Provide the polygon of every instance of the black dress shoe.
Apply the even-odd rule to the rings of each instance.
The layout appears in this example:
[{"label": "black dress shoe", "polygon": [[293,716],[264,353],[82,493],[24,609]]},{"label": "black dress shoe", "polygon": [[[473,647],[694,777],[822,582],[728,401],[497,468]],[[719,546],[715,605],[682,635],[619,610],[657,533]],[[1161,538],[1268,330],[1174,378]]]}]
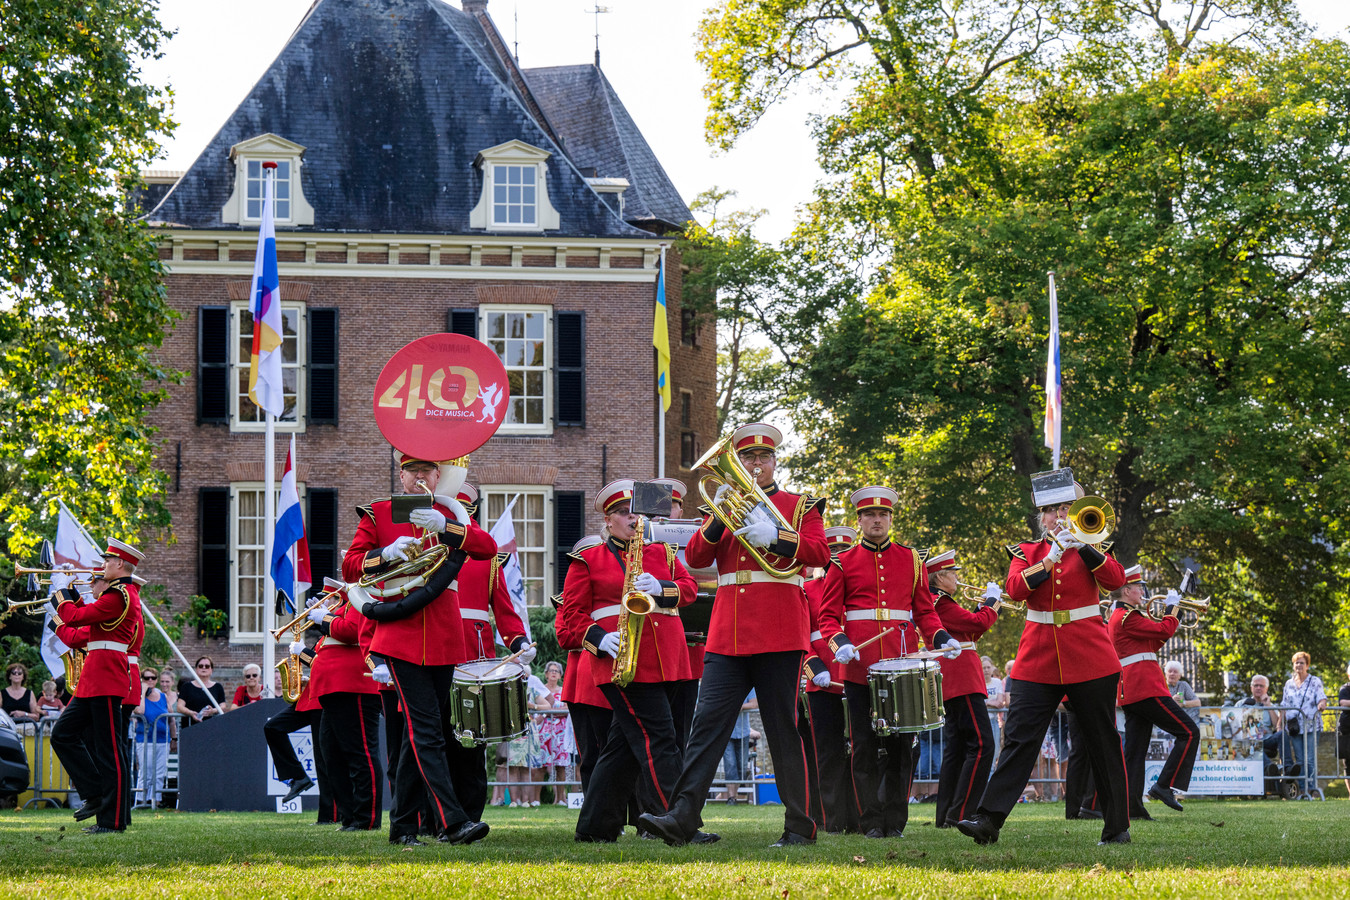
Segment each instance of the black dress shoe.
[{"label": "black dress shoe", "polygon": [[957,828],[963,834],[974,839],[977,844],[984,845],[997,843],[1000,828],[996,826],[985,816],[977,813],[969,819],[962,820],[957,823]]},{"label": "black dress shoe", "polygon": [[902,829],[889,829],[885,835],[889,838],[903,838],[904,836]]},{"label": "black dress shoe", "polygon": [[865,833],[865,837],[873,839],[880,839],[885,837],[885,833],[883,829],[879,828],[871,828]]},{"label": "black dress shoe", "polygon": [[391,836],[389,840],[390,844],[409,846],[425,846],[418,838],[416,834],[404,834],[397,837]]},{"label": "black dress shoe", "polygon": [[1130,821],[1154,821],[1154,819],[1146,810],[1138,813],[1129,815]]},{"label": "black dress shoe", "polygon": [[280,803],[285,804],[293,800],[307,790],[314,786],[314,781],[307,776],[303,776],[292,781],[287,792]]},{"label": "black dress shoe", "polygon": [[710,844],[715,843],[720,840],[720,834],[697,831],[690,840],[690,844]]},{"label": "black dress shoe", "polygon": [[1079,809],[1079,818],[1084,819],[1091,819],[1100,820],[1104,818],[1103,811],[1085,808]]},{"label": "black dress shoe", "polygon": [[364,831],[369,830],[362,826],[356,825],[346,825],[338,829],[342,832],[352,832]]},{"label": "black dress shoe", "polygon": [[778,848],[801,845],[813,845],[816,839],[788,831],[785,831],[779,840],[770,845],[771,848]]},{"label": "black dress shoe", "polygon": [[1131,843],[1130,831],[1126,830],[1118,833],[1103,837],[1099,842],[1099,846],[1109,844],[1126,844]]},{"label": "black dress shoe", "polygon": [[94,816],[102,809],[102,805],[101,801],[91,800],[87,800],[74,812],[73,816],[76,821],[81,821]]},{"label": "black dress shoe", "polygon": [[689,842],[689,838],[685,834],[678,822],[670,815],[655,816],[649,813],[644,813],[639,816],[640,826],[645,830],[658,836],[670,846],[681,846]]},{"label": "black dress shoe", "polygon": [[471,844],[486,837],[490,830],[490,825],[482,822],[466,821],[452,831],[440,833],[437,838],[437,842],[458,845],[466,845]]},{"label": "black dress shoe", "polygon": [[[615,838],[610,838],[583,833],[577,832],[574,836],[574,841],[580,843],[607,843],[611,844],[617,842]],[[658,839],[656,836],[643,833],[641,837],[652,839]]]},{"label": "black dress shoe", "polygon": [[84,833],[91,834],[122,833],[123,829],[110,828],[99,825],[96,824],[82,829]]},{"label": "black dress shoe", "polygon": [[1161,802],[1165,805],[1177,811],[1183,811],[1183,807],[1176,798],[1173,792],[1170,788],[1160,786],[1156,784],[1147,791],[1149,796]]}]

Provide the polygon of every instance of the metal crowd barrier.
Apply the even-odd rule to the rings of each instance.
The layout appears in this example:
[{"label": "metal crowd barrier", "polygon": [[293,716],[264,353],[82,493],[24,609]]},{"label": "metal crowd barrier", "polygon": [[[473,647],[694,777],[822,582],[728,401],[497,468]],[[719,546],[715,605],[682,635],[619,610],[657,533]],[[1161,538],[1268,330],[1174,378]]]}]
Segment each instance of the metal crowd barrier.
[{"label": "metal crowd barrier", "polygon": [[32,782],[30,789],[33,796],[23,804],[24,810],[42,803],[53,806],[69,805],[70,795],[73,791],[68,776],[51,748],[49,739],[52,728],[57,720],[58,716],[44,716],[33,724],[33,750],[29,757],[29,765]]},{"label": "metal crowd barrier", "polygon": [[[154,722],[148,722],[143,714],[133,714],[129,729],[133,747],[132,758],[133,805],[138,806],[148,805],[150,809],[158,809],[163,793],[177,793],[177,753],[174,748],[184,715],[176,712],[168,712],[155,717]],[[161,742],[154,739],[159,723],[165,724],[167,731],[167,740]],[[152,773],[151,778],[162,783],[147,783],[146,772]],[[136,742],[138,726],[146,739]],[[171,778],[174,783],[172,788],[166,787]]]}]

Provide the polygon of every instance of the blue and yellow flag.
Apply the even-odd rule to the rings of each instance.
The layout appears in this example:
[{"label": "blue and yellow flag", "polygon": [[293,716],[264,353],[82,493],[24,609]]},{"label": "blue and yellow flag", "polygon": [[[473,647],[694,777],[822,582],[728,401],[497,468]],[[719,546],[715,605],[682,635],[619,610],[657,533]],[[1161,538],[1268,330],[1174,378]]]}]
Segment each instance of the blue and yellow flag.
[{"label": "blue and yellow flag", "polygon": [[656,386],[661,398],[663,412],[668,411],[671,405],[670,349],[669,344],[664,267],[664,251],[663,253],[658,275],[653,332],[653,345],[657,352],[657,377]]}]

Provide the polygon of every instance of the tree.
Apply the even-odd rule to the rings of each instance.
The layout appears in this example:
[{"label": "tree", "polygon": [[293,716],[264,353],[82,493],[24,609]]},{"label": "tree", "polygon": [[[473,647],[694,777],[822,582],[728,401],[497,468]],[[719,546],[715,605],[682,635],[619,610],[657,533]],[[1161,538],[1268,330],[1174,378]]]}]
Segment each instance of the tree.
[{"label": "tree", "polygon": [[166,93],[140,82],[139,61],[156,56],[167,34],[156,21],[153,4],[142,0],[52,3],[41,0],[0,0],[0,295],[0,417],[6,424],[0,439],[0,533],[11,556],[29,557],[42,537],[52,535],[58,497],[102,535],[134,539],[144,530],[168,525],[168,516],[157,496],[167,476],[154,466],[154,430],[145,423],[145,412],[165,396],[159,385],[175,377],[151,356],[174,317],[166,302],[156,244],[124,201],[142,166],[157,154],[156,135],[171,132]]},{"label": "tree", "polygon": [[1028,478],[1050,464],[1040,438],[1046,332],[1045,272],[1059,273],[1066,410],[1065,462],[1117,510],[1116,553],[1126,564],[1142,561],[1161,582],[1176,583],[1181,555],[1200,557],[1216,605],[1200,644],[1226,662],[1271,668],[1302,647],[1325,659],[1338,652],[1332,621],[1345,616],[1347,475],[1347,309],[1344,135],[1350,126],[1350,51],[1343,42],[1309,40],[1289,2],[1195,3],[1185,21],[1172,21],[1154,0],[1127,3],[797,2],[730,2],[703,22],[712,138],[733,141],[783,91],[816,74],[849,87],[844,107],[814,124],[827,176],[802,230],[873,261],[868,290],[827,314],[803,371],[797,430],[808,438],[803,469],[833,493],[875,478],[905,495],[896,529],[916,542],[956,547],[989,578],[1007,565],[998,546],[1029,534]]}]

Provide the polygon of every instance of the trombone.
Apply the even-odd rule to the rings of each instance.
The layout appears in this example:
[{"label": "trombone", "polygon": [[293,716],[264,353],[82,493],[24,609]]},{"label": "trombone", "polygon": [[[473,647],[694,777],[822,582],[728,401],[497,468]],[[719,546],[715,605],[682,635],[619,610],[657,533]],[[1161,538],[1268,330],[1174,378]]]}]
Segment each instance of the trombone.
[{"label": "trombone", "polygon": [[[1194,631],[1199,627],[1201,618],[1209,610],[1211,597],[1203,599],[1182,595],[1177,602],[1178,610],[1179,630]],[[1148,597],[1144,607],[1145,614],[1156,621],[1164,620],[1167,604],[1167,594],[1155,594]]]},{"label": "trombone", "polygon": [[[961,589],[964,599],[973,603],[977,607],[985,600],[984,588],[957,581],[957,586]],[[1005,593],[1001,593],[1000,598],[994,606],[997,611],[1005,607],[1016,612],[1025,612],[1025,603],[1018,603],[1009,599]]]},{"label": "trombone", "polygon": [[[1069,510],[1065,529],[1070,536],[1084,544],[1097,545],[1106,540],[1116,525],[1116,515],[1110,503],[1100,496],[1090,495],[1074,501]],[[1063,546],[1053,533],[1049,533],[1050,539],[1058,545]]]}]

